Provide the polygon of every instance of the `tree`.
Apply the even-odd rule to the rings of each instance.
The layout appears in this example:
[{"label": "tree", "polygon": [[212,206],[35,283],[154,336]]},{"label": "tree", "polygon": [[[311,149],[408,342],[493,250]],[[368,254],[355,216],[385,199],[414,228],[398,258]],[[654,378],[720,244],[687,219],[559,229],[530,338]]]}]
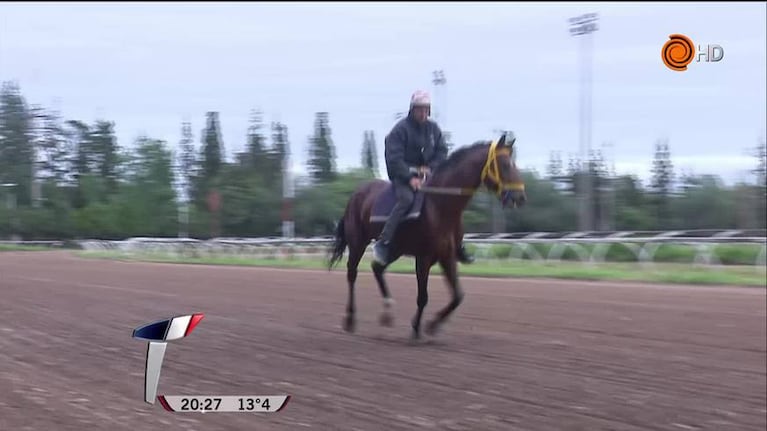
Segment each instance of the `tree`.
[{"label": "tree", "polygon": [[279,122],[272,122],[272,144],[271,151],[279,162],[280,166],[282,165],[282,161],[290,154],[290,148],[288,137],[288,131],[287,126]]},{"label": "tree", "polygon": [[191,123],[187,121],[182,123],[182,137],[179,143],[178,168],[178,182],[180,186],[182,194],[182,200],[187,201],[190,197],[190,187],[192,179],[194,175],[194,168],[196,161]]},{"label": "tree", "polygon": [[94,170],[98,173],[105,186],[105,193],[101,198],[106,201],[107,195],[115,192],[117,184],[118,153],[119,151],[116,138],[114,135],[114,123],[108,121],[100,120],[95,123],[91,134],[92,156],[95,160]]},{"label": "tree", "polygon": [[560,152],[551,151],[546,171],[547,175],[547,179],[554,181],[558,180],[562,177],[563,173],[563,165]]},{"label": "tree", "polygon": [[78,120],[65,120],[64,135],[66,138],[66,144],[68,156],[68,164],[69,168],[68,177],[68,183],[72,184],[74,193],[71,197],[71,205],[75,208],[81,208],[87,205],[87,199],[83,184],[86,178],[91,172],[91,132],[88,125]]},{"label": "tree", "polygon": [[609,170],[603,154],[601,150],[597,150],[591,152],[589,164],[590,185],[592,189],[591,198],[592,212],[595,226],[598,226],[600,230],[607,230],[611,229],[612,221],[614,215],[611,203],[612,199],[612,186],[609,175]]},{"label": "tree", "polygon": [[628,175],[623,175],[614,179],[614,218],[615,224],[614,228],[618,230],[652,230],[655,224],[654,218],[650,212],[646,203],[645,195],[640,180],[634,176]]},{"label": "tree", "polygon": [[270,169],[272,177],[279,180],[281,185],[284,174],[290,168],[286,165],[290,152],[290,146],[288,136],[288,131],[287,126],[279,122],[272,122],[272,145],[268,153],[268,158],[270,161]]},{"label": "tree", "polygon": [[567,176],[573,177],[580,171],[581,167],[580,168],[581,163],[580,159],[574,154],[570,153],[568,156],[568,161]]},{"label": "tree", "polygon": [[316,182],[326,182],[334,180],[337,176],[335,161],[336,155],[334,145],[331,138],[331,132],[327,112],[317,112],[315,120],[315,130],[314,134],[310,139],[308,164],[308,170],[312,179]]},{"label": "tree", "polygon": [[74,200],[74,206],[79,208],[85,206],[93,200],[106,201],[109,195],[115,192],[117,187],[120,166],[120,151],[114,133],[114,123],[107,121],[99,120],[92,126],[78,120],[69,120],[64,134],[69,141],[70,165],[73,169],[71,173],[77,183],[77,194]]},{"label": "tree", "polygon": [[763,136],[755,148],[754,155],[757,161],[757,165],[753,173],[755,174],[756,184],[753,188],[753,194],[754,198],[748,200],[753,200],[754,216],[758,226],[764,228],[767,224],[767,145]]},{"label": "tree", "polygon": [[133,162],[135,167],[132,171],[131,183],[137,185],[145,192],[158,195],[162,195],[163,199],[170,200],[174,199],[173,186],[172,155],[165,141],[143,137],[138,139]]},{"label": "tree", "polygon": [[754,150],[754,155],[757,161],[757,165],[753,172],[756,178],[756,186],[763,188],[767,187],[767,144],[764,138],[761,138],[759,142]]},{"label": "tree", "polygon": [[680,222],[668,227],[664,225],[659,228],[663,229],[673,228],[692,229],[731,229],[737,226],[737,214],[734,194],[731,189],[726,189],[720,177],[713,175],[692,175],[685,178],[689,187],[685,193],[670,202],[669,213],[674,215]]},{"label": "tree", "polygon": [[657,194],[667,196],[671,194],[672,187],[674,178],[673,167],[670,157],[670,150],[667,140],[661,140],[655,143],[655,155],[653,163],[652,171],[651,190]]},{"label": "tree", "polygon": [[280,206],[281,188],[277,186],[270,186],[266,181],[277,182],[279,178],[268,179],[259,172],[255,172],[250,168],[241,165],[229,164],[222,171],[220,188],[221,200],[226,204],[221,207],[221,224],[222,234],[234,236],[257,236],[274,235],[280,227]]},{"label": "tree", "polygon": [[[190,211],[195,210],[193,215],[208,218],[210,232],[215,235],[219,230],[220,224],[219,213],[209,214],[209,198],[221,197],[219,188],[223,171],[225,167],[224,146],[222,139],[218,112],[210,111],[206,113],[206,126],[201,133],[201,140],[202,144],[201,155],[198,166],[198,171],[194,179],[191,193],[194,204]],[[203,222],[190,217],[192,224],[191,229],[195,229],[194,224]],[[198,227],[202,230],[202,226]]]},{"label": "tree", "polygon": [[203,146],[202,151],[202,179],[205,185],[209,186],[215,179],[220,172],[224,159],[224,152],[218,112],[206,112],[206,126],[202,133],[202,142]]},{"label": "tree", "polygon": [[68,150],[66,145],[67,139],[61,117],[59,112],[40,109],[37,113],[38,129],[39,139],[37,148],[42,160],[39,161],[39,178],[51,178],[55,184],[61,184],[66,180],[66,176],[71,168],[68,162]]},{"label": "tree", "polygon": [[266,137],[262,134],[263,124],[263,113],[259,110],[252,110],[247,136],[247,146],[246,165],[262,175],[267,175],[271,172],[264,172],[269,169],[268,162],[266,144]]},{"label": "tree", "polygon": [[14,191],[18,205],[28,205],[31,201],[32,172],[33,164],[35,159],[33,135],[33,117],[16,83],[4,82],[0,91],[0,183],[7,183],[16,184]]},{"label": "tree", "polygon": [[176,200],[177,196],[174,188],[173,161],[172,153],[165,142],[143,136],[136,141],[134,150],[129,153],[127,175],[125,184],[110,200],[107,211],[112,214],[113,223],[116,227],[116,235],[122,234],[146,236],[170,236],[177,232],[178,222]]},{"label": "tree", "polygon": [[79,182],[80,177],[89,174],[91,170],[91,134],[90,127],[86,124],[77,120],[68,120],[66,123],[66,134],[69,140],[69,144],[71,156],[72,172],[73,177]]},{"label": "tree", "polygon": [[373,130],[368,130],[364,132],[364,137],[362,149],[362,168],[372,176],[377,177],[378,175],[378,163],[375,138]]}]

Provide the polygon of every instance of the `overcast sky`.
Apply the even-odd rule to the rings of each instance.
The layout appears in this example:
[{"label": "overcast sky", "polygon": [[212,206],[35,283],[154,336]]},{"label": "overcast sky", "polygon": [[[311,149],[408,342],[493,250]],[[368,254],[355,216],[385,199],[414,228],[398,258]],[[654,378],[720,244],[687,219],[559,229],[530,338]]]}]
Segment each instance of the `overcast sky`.
[{"label": "overcast sky", "polygon": [[[382,172],[384,137],[394,123],[394,113],[406,110],[410,93],[419,88],[432,91],[432,70],[443,69],[447,80],[443,98],[435,100],[443,129],[451,131],[458,146],[493,137],[493,129],[511,129],[518,135],[519,165],[544,170],[550,151],[577,152],[579,133],[579,40],[569,35],[567,18],[592,11],[601,14],[593,45],[593,148],[612,143],[609,154],[618,171],[646,177],[656,139],[668,138],[677,169],[720,174],[729,182],[748,178],[755,164],[748,151],[767,130],[767,11],[765,3],[552,3],[423,4],[403,3],[317,4],[284,3],[152,4],[140,3],[83,4],[0,3],[0,80],[17,80],[28,102],[58,108],[66,118],[91,122],[101,117],[114,121],[120,145],[129,145],[142,132],[177,146],[183,119],[191,120],[198,147],[206,111],[220,111],[226,155],[243,150],[250,109],[261,108],[267,121],[280,120],[288,126],[295,170],[303,170],[315,111],[328,111],[340,168],[359,165],[363,131],[375,130]],[[693,63],[687,72],[672,72],[661,63],[660,50],[671,33],[684,33],[697,44],[717,43],[725,49],[720,63]]]}]

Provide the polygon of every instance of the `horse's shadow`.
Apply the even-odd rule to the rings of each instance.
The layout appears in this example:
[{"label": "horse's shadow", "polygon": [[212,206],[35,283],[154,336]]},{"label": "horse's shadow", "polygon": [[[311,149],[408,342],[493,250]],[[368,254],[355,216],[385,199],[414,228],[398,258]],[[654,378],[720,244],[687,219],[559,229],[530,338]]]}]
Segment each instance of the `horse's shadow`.
[{"label": "horse's shadow", "polygon": [[414,339],[411,337],[393,336],[388,336],[381,334],[361,334],[357,333],[352,336],[363,338],[378,343],[388,344],[393,346],[408,347],[424,347],[435,348],[439,350],[449,350],[449,344],[444,340],[439,339],[435,337],[423,337],[419,339]]}]

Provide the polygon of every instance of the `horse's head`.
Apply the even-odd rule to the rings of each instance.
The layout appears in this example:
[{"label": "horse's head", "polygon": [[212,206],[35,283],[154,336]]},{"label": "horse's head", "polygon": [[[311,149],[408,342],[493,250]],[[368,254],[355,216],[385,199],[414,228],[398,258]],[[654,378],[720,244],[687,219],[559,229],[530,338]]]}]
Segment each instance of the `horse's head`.
[{"label": "horse's head", "polygon": [[488,148],[485,162],[481,175],[481,181],[491,192],[495,193],[503,206],[506,207],[511,204],[515,207],[523,206],[527,198],[525,191],[525,186],[520,172],[517,168],[512,155],[516,138],[510,131],[508,137],[507,134],[502,135],[498,140],[491,143]]},{"label": "horse's head", "polygon": [[511,204],[515,207],[524,205],[527,198],[522,177],[513,159],[513,146],[516,139],[510,131],[508,137],[505,133],[499,140],[490,143],[478,142],[471,146],[461,148],[452,153],[448,159],[440,165],[427,183],[425,188],[427,192],[435,193],[456,194],[466,196],[473,195],[482,185],[495,194],[504,207]]}]

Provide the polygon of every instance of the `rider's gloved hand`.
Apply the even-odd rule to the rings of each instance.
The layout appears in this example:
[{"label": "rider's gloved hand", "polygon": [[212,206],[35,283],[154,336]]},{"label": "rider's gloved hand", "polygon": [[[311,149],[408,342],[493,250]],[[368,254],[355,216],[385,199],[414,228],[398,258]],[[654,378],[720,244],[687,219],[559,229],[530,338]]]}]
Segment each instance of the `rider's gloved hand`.
[{"label": "rider's gloved hand", "polygon": [[414,178],[411,178],[409,183],[412,189],[417,190],[421,187],[421,179],[417,177],[412,177]]}]

